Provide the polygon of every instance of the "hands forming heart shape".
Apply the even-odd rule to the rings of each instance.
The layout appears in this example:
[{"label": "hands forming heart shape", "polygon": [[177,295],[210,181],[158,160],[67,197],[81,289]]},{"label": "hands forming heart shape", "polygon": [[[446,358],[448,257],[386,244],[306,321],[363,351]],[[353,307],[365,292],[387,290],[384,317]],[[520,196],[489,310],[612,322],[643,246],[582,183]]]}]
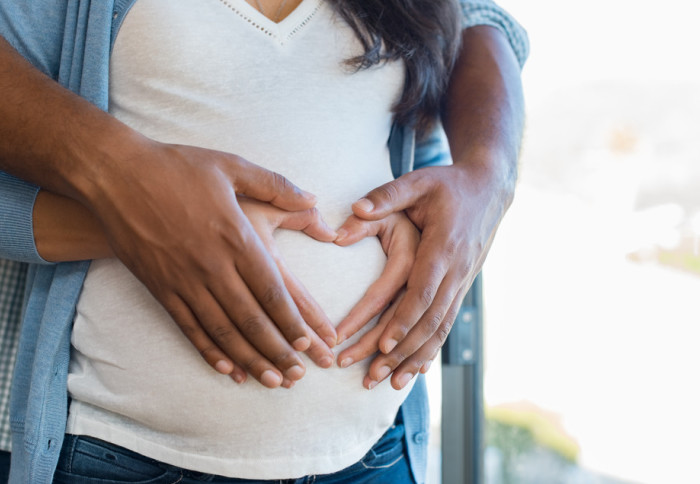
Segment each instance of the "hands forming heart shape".
[{"label": "hands forming heart shape", "polygon": [[[279,269],[286,287],[304,319],[312,330],[311,343],[304,353],[320,367],[328,367],[333,362],[330,347],[349,338],[387,308],[386,316],[395,311],[399,295],[406,283],[413,264],[420,237],[419,232],[403,211],[392,213],[380,220],[368,221],[351,214],[337,232],[328,226],[316,208],[297,211],[286,211],[267,203],[243,197],[238,197],[239,205]],[[342,247],[352,245],[367,237],[377,237],[387,257],[387,261],[382,273],[338,326],[334,328],[321,308],[304,286],[288,268],[277,248],[273,234],[276,229],[298,230],[320,242],[335,243]],[[370,356],[378,351],[379,338],[388,321],[385,315],[375,327],[368,332],[357,342],[343,351],[338,359],[340,366],[345,367]],[[245,380],[245,373],[242,368],[236,367],[234,378],[237,382]],[[293,381],[285,377],[282,386],[289,387],[293,386]]]}]

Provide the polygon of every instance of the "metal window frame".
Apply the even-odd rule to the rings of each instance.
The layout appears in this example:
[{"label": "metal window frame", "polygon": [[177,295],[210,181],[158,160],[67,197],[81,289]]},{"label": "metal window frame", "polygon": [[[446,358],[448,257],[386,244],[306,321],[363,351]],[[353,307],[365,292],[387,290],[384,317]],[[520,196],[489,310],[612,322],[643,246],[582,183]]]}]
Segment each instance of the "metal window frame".
[{"label": "metal window frame", "polygon": [[442,423],[441,428],[442,484],[482,484],[484,480],[484,425],[483,390],[483,317],[482,276],[478,275],[464,300],[452,329],[442,351]]}]

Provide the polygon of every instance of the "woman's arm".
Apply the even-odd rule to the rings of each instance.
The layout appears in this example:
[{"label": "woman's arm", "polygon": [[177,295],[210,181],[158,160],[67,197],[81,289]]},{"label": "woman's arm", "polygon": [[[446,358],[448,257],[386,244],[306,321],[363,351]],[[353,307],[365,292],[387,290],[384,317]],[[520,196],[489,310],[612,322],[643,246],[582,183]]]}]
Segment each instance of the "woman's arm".
[{"label": "woman's arm", "polygon": [[96,217],[81,204],[72,199],[41,190],[37,195],[33,211],[33,225],[36,249],[43,259],[54,262],[85,260],[113,257],[115,256],[107,240],[105,233]]}]

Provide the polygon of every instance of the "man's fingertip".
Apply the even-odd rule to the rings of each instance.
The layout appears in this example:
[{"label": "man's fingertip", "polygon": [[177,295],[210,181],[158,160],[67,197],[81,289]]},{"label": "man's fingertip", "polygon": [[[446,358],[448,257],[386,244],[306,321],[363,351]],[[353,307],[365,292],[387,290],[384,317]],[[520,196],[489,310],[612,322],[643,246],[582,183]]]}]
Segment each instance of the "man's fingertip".
[{"label": "man's fingertip", "polygon": [[275,388],[281,385],[283,378],[272,370],[267,370],[263,372],[260,378],[260,382],[265,386],[269,388]]},{"label": "man's fingertip", "polygon": [[222,374],[228,375],[232,372],[234,368],[232,363],[225,360],[220,360],[216,362],[214,367],[216,371]]}]

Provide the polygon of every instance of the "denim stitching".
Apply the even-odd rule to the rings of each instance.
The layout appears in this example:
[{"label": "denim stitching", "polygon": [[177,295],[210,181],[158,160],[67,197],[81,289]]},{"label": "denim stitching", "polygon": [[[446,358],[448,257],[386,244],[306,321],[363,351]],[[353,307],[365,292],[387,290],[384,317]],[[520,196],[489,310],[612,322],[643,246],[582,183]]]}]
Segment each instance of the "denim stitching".
[{"label": "denim stitching", "polygon": [[381,466],[369,466],[362,462],[361,463],[365,469],[385,469],[393,466],[400,461],[404,457],[403,454],[396,459],[392,462],[388,464]]},{"label": "denim stitching", "polygon": [[68,463],[68,471],[72,473],[73,471],[72,467],[73,463],[73,459],[75,454],[75,448],[77,444],[78,439],[76,438],[70,438],[71,442]]}]

